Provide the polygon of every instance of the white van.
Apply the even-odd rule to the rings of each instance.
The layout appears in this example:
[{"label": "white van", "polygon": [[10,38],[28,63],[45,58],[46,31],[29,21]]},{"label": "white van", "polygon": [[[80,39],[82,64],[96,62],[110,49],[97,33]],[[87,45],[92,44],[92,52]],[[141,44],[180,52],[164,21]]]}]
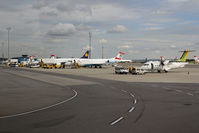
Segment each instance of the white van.
[{"label": "white van", "polygon": [[129,73],[129,69],[128,68],[120,67],[115,67],[115,73],[118,74],[125,74]]},{"label": "white van", "polygon": [[132,70],[132,74],[142,75],[146,73],[147,71],[145,69],[137,68],[134,67]]}]

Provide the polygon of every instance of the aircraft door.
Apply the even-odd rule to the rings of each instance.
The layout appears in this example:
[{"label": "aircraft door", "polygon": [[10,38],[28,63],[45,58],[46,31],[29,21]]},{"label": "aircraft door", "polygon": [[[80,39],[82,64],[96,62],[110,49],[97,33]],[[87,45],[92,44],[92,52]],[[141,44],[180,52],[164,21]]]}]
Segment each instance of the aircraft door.
[{"label": "aircraft door", "polygon": [[153,71],[154,67],[154,64],[152,62],[151,64],[151,68]]}]

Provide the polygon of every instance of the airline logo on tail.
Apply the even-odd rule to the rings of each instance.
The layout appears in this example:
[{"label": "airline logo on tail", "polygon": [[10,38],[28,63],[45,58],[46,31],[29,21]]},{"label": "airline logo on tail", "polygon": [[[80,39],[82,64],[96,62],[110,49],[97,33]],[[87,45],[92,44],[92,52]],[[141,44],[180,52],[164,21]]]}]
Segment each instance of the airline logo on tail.
[{"label": "airline logo on tail", "polygon": [[162,56],[160,56],[162,62],[166,61],[164,60],[166,59]]},{"label": "airline logo on tail", "polygon": [[122,60],[122,58],[125,53],[123,52],[119,52],[119,54],[114,58],[117,60]]},{"label": "airline logo on tail", "polygon": [[83,58],[88,59],[89,51],[88,49],[83,56],[80,58]]},{"label": "airline logo on tail", "polygon": [[55,59],[55,55],[53,53],[50,57],[51,59]]},{"label": "airline logo on tail", "polygon": [[198,57],[196,56],[194,56],[194,58],[195,62],[199,63]]},{"label": "airline logo on tail", "polygon": [[180,59],[176,61],[186,62],[188,53],[189,52],[191,51],[187,49],[188,50],[182,51],[179,52],[183,52],[183,53]]}]

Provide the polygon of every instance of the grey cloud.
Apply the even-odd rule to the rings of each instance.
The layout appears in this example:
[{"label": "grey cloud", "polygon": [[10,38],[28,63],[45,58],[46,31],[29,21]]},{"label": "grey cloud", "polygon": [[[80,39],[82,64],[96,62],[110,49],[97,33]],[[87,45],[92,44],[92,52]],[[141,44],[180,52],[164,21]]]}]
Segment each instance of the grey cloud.
[{"label": "grey cloud", "polygon": [[121,25],[117,25],[111,29],[106,32],[111,33],[124,33],[128,32],[128,30],[125,26]]},{"label": "grey cloud", "polygon": [[33,4],[32,7],[32,8],[37,9],[41,9],[41,8],[46,6],[46,4],[44,0],[40,1],[39,1]]},{"label": "grey cloud", "polygon": [[92,30],[92,27],[90,26],[86,26],[82,24],[78,25],[76,28],[78,29],[76,30],[83,31],[88,31]]},{"label": "grey cloud", "polygon": [[49,11],[47,12],[42,12],[41,15],[54,17],[58,16],[58,14],[54,11]]},{"label": "grey cloud", "polygon": [[71,6],[63,5],[64,4],[59,4],[56,6],[57,10],[58,10],[62,12],[69,11],[73,9]]},{"label": "grey cloud", "polygon": [[193,50],[197,49],[198,51],[199,47],[199,42],[197,42],[195,43],[191,45],[190,44],[190,48],[195,49]]},{"label": "grey cloud", "polygon": [[47,35],[54,36],[69,36],[73,34],[74,32],[75,34],[76,29],[74,25],[72,24],[64,24],[60,23],[56,25],[54,27],[48,31]]},{"label": "grey cloud", "polygon": [[90,15],[91,16],[92,15],[92,11],[90,6],[85,4],[81,4],[71,3],[58,3],[58,5],[56,7],[57,10],[61,12],[73,13],[76,12],[83,12]]}]

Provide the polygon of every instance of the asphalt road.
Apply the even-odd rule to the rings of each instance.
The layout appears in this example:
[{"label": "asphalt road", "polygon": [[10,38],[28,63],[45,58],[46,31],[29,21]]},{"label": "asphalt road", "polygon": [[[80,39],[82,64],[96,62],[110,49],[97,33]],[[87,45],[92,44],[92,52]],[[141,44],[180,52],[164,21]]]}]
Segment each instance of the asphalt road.
[{"label": "asphalt road", "polygon": [[11,69],[0,67],[0,133],[134,133],[199,133],[199,84],[155,83],[130,83],[79,76],[69,75],[64,74],[40,72],[28,70],[23,70],[15,68],[11,68]]}]

